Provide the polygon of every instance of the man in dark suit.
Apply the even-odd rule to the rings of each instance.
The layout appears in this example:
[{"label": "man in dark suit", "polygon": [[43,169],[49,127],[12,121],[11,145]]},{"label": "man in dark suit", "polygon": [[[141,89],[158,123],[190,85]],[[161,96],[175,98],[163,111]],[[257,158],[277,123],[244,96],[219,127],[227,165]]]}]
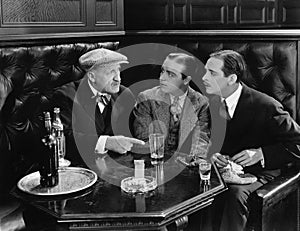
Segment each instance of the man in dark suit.
[{"label": "man in dark suit", "polygon": [[78,152],[87,165],[94,164],[94,153],[102,154],[109,150],[119,153],[125,153],[131,150],[133,144],[139,144],[143,146],[144,142],[130,137],[129,123],[130,113],[134,106],[135,100],[131,91],[120,84],[120,64],[124,63],[128,63],[127,57],[117,52],[102,48],[99,48],[86,53],[79,58],[79,62],[81,66],[86,72],[84,77],[77,88],[74,82],[70,83],[66,85],[56,93],[56,105],[60,107],[62,118],[66,126],[66,132],[68,140],[67,146],[68,158],[78,160],[78,156],[74,157]]},{"label": "man in dark suit", "polygon": [[[165,140],[165,149],[172,152],[177,150],[186,153],[195,160],[205,159],[207,156],[207,152],[209,144],[210,134],[210,116],[208,106],[208,99],[200,93],[192,89],[189,85],[196,67],[194,57],[183,53],[172,53],[168,55],[163,63],[159,79],[160,85],[144,91],[140,93],[137,100],[138,102],[134,110],[135,119],[134,126],[135,137],[148,142],[149,133],[160,133],[164,134]],[[186,158],[189,162],[191,158]]]},{"label": "man in dark suit", "polygon": [[[220,209],[218,203],[223,203],[220,230],[240,231],[245,229],[246,224],[249,212],[248,207],[249,194],[254,191],[277,176],[280,172],[279,168],[283,167],[285,163],[298,159],[300,156],[299,146],[300,142],[300,127],[290,116],[288,112],[286,112],[281,104],[273,98],[263,93],[257,91],[240,82],[240,80],[246,70],[246,65],[242,56],[237,52],[230,50],[225,50],[211,54],[205,66],[207,72],[203,77],[205,87],[208,94],[219,95],[225,106],[221,111],[220,119],[224,118],[226,129],[224,135],[223,143],[219,152],[212,155],[212,158],[218,167],[222,169],[228,165],[230,160],[242,166],[245,173],[250,173],[254,175],[259,179],[256,182],[244,185],[232,184],[228,184],[228,190],[216,205],[218,209],[214,212],[220,213]],[[214,139],[211,144],[214,145]]]}]

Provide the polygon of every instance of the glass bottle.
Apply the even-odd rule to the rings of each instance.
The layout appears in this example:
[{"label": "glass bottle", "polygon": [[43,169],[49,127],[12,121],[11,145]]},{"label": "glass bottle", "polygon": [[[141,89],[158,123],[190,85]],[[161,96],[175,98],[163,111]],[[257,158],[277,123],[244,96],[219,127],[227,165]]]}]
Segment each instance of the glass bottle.
[{"label": "glass bottle", "polygon": [[56,107],[54,109],[54,119],[52,125],[52,129],[55,134],[56,139],[57,143],[57,149],[59,162],[59,166],[61,167],[65,167],[70,165],[70,161],[69,161],[64,158],[66,153],[66,145],[64,133],[63,125],[60,118],[60,108]]},{"label": "glass bottle", "polygon": [[50,135],[52,131],[52,127],[51,120],[50,112],[44,112],[44,119],[45,117],[44,121],[44,125],[46,130],[46,135]]},{"label": "glass bottle", "polygon": [[55,137],[54,134],[49,133],[50,129],[49,128],[49,118],[51,121],[50,115],[51,114],[46,112],[45,115],[45,128],[47,132],[47,133],[42,140],[43,144],[43,157],[41,161],[40,174],[40,183],[42,187],[52,187],[57,185],[59,181],[58,170],[58,163],[57,142]]}]

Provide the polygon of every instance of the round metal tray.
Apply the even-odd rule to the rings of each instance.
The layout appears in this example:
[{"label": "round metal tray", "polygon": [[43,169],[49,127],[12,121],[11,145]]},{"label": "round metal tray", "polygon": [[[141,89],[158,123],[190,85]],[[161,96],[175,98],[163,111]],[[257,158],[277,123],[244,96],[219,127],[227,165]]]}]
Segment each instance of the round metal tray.
[{"label": "round metal tray", "polygon": [[59,182],[57,186],[51,187],[42,187],[40,184],[40,174],[38,171],[25,176],[21,179],[19,181],[17,185],[19,189],[27,193],[35,195],[46,195],[44,196],[62,195],[77,192],[88,188],[94,184],[97,180],[97,174],[89,169],[74,167],[67,167],[58,170],[59,176]]}]

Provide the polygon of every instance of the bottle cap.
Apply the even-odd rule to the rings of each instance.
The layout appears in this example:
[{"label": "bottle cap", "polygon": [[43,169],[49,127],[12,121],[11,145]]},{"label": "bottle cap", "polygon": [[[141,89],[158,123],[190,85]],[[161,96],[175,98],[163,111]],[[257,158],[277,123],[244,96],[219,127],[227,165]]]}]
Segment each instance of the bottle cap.
[{"label": "bottle cap", "polygon": [[50,116],[50,112],[47,111],[45,112],[44,113],[45,120],[50,119],[51,119]]},{"label": "bottle cap", "polygon": [[55,107],[54,109],[54,113],[60,113],[60,108],[59,107]]}]

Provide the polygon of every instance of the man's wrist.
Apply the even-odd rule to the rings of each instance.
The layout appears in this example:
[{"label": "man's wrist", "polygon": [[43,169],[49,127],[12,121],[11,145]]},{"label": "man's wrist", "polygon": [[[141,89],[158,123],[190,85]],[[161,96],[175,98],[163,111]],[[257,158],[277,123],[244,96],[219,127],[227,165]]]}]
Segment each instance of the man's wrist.
[{"label": "man's wrist", "polygon": [[98,139],[97,144],[96,142],[95,153],[98,154],[103,154],[107,153],[108,150],[105,148],[107,139],[110,136],[105,135],[104,136],[100,136]]},{"label": "man's wrist", "polygon": [[265,166],[265,162],[263,153],[262,148],[259,148],[259,150],[261,154],[261,158],[260,162],[263,169]]},{"label": "man's wrist", "polygon": [[266,167],[265,166],[264,158],[260,161],[262,168]]}]

